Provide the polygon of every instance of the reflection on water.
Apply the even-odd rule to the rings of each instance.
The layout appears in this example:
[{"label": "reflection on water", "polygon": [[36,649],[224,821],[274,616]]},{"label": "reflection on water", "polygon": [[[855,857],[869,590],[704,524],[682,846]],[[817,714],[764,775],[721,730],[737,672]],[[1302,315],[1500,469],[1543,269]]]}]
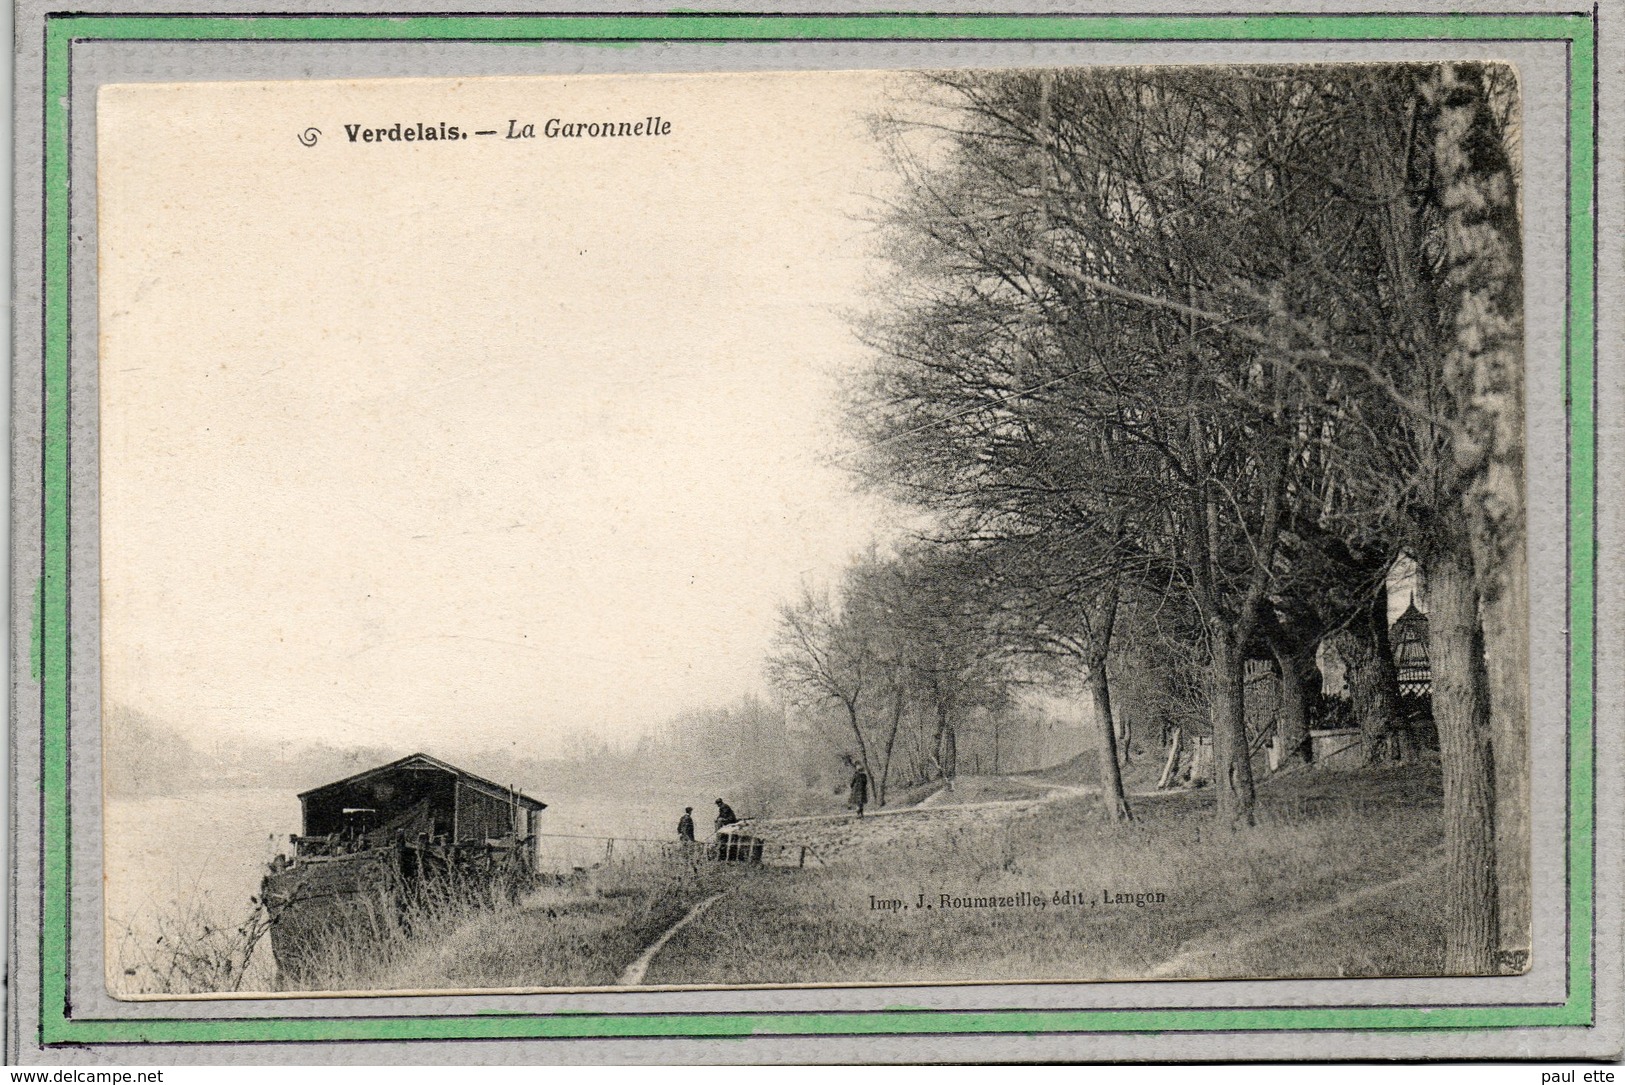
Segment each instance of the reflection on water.
[{"label": "reflection on water", "polygon": [[[299,829],[299,805],[292,793],[283,790],[229,789],[168,796],[109,797],[104,804],[106,941],[108,970],[119,990],[124,967],[163,956],[154,946],[158,937],[207,923],[228,929],[243,923],[257,908],[249,899],[257,894],[267,861],[285,846],[288,834]],[[255,954],[255,977],[268,977],[269,962],[263,944]]]},{"label": "reflection on water", "polygon": [[247,911],[268,860],[286,845],[287,835],[299,829],[299,805],[292,793],[254,788],[198,792],[187,795],[107,799],[104,813],[106,901],[110,925],[129,922],[201,899],[234,913]]},{"label": "reflection on water", "polygon": [[706,808],[709,801],[644,791],[620,799],[598,795],[560,795],[548,800],[549,808],[543,814],[538,827],[541,833],[581,833],[599,836],[667,840],[676,840],[676,826],[685,806],[694,806],[696,823],[710,821]]},{"label": "reflection on water", "polygon": [[657,790],[641,790],[614,799],[600,794],[560,794],[540,796],[550,804],[539,820],[537,848],[540,869],[557,872],[577,867],[589,867],[609,859],[677,842],[676,826],[685,806],[695,807],[695,821],[703,837],[710,823],[709,799]]}]

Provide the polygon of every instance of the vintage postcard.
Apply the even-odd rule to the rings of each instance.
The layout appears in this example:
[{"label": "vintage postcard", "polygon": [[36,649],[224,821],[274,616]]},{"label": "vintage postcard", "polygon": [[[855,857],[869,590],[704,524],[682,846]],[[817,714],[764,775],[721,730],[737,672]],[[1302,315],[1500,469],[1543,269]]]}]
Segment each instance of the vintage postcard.
[{"label": "vintage postcard", "polygon": [[1506,974],[1526,968],[1529,933],[1519,96],[1511,66],[1420,64],[848,72],[103,87],[98,101],[103,705],[108,984],[120,997],[248,992]]},{"label": "vintage postcard", "polygon": [[[664,70],[488,45],[490,35],[668,34],[683,21],[446,20],[443,59],[373,65],[367,35],[437,34],[440,17],[319,27],[335,45],[301,70],[245,52],[143,60],[165,16],[118,28],[74,15],[55,32],[61,128],[44,128],[43,368],[37,491],[38,582],[26,683],[40,718],[15,770],[40,780],[16,882],[38,883],[43,949],[12,948],[40,1006],[13,1014],[15,1044],[125,1042],[412,1042],[430,1015],[442,1040],[878,1035],[1327,1030],[1593,1026],[1598,891],[1618,870],[1587,852],[1601,805],[1591,704],[1594,499],[1593,301],[1586,129],[1573,66],[1595,25],[1551,14],[1489,48],[1490,15],[1445,46],[1349,45],[1347,55],[1212,46],[1219,25],[1146,22],[1191,46],[820,58],[765,52],[739,70]],[[242,26],[199,19],[175,32],[241,43]],[[920,28],[975,41],[978,27],[932,16]],[[745,32],[696,15],[692,35]],[[294,15],[263,30],[300,43]]]}]

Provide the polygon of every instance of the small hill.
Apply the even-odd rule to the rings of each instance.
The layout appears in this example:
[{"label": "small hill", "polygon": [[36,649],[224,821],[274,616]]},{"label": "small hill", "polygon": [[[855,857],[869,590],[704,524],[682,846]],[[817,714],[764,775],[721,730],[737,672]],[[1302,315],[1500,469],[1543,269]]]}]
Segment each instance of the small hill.
[{"label": "small hill", "polygon": [[[1077,756],[1056,765],[1015,774],[1014,778],[1024,778],[1036,781],[1078,787],[1097,787],[1100,778],[1099,755],[1096,750],[1087,750]],[[1129,763],[1121,767],[1124,789],[1130,793],[1154,791],[1162,769],[1161,751],[1136,748]]]}]

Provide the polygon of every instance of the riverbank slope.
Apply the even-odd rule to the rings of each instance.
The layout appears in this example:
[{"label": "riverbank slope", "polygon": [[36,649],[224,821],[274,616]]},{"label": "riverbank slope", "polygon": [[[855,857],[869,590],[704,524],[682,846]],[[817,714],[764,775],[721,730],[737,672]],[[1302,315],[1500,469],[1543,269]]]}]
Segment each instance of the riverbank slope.
[{"label": "riverbank slope", "polygon": [[755,822],[750,830],[785,847],[791,865],[758,867],[652,856],[539,890],[517,906],[484,915],[365,974],[329,979],[349,989],[469,989],[615,986],[633,971],[651,986],[1187,978],[1426,975],[1443,967],[1436,883],[1440,829],[1438,764],[1425,761],[1395,768],[1289,774],[1262,784],[1256,826],[1233,831],[1216,823],[1206,789],[1136,796],[1132,824],[1104,823],[1090,789],[1032,778],[968,781],[924,804],[875,816],[830,815]]}]

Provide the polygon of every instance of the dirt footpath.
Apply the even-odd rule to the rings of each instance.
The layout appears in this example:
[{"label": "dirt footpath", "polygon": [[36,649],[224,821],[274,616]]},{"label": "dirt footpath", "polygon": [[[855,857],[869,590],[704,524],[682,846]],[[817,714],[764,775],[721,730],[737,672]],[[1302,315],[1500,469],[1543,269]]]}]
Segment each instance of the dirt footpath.
[{"label": "dirt footpath", "polygon": [[747,830],[776,844],[809,847],[809,863],[834,860],[853,847],[868,850],[896,842],[918,840],[923,834],[941,838],[959,831],[1003,823],[1015,816],[1060,797],[1084,793],[1090,789],[1044,783],[1008,777],[968,777],[957,780],[954,789],[936,792],[918,805],[910,807],[871,809],[860,819],[854,813],[754,820],[747,825]]}]

